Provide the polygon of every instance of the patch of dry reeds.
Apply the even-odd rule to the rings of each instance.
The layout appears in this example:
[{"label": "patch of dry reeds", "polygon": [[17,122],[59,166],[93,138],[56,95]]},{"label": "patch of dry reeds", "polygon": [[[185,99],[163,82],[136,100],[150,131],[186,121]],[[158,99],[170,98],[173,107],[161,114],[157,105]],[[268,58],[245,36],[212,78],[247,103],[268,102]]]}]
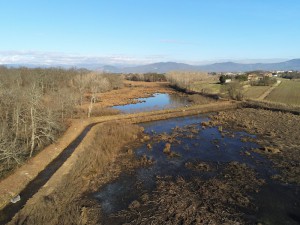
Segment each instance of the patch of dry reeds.
[{"label": "patch of dry reeds", "polygon": [[[120,114],[120,110],[112,108],[106,107],[107,108],[101,107],[94,107],[93,111],[92,111],[90,116],[93,117],[109,116],[116,115]],[[72,117],[76,119],[79,118],[86,118],[88,113],[88,109],[78,108],[75,112],[75,116]]]},{"label": "patch of dry reeds", "polygon": [[188,98],[188,100],[194,104],[207,104],[212,103],[217,101],[217,100],[212,98],[206,97],[202,95],[198,94],[192,94],[194,95],[189,95]]},{"label": "patch of dry reeds", "polygon": [[274,111],[278,111],[287,112],[295,114],[300,114],[300,107],[298,106],[272,102],[266,101],[246,100],[248,101],[243,102],[243,107],[254,108],[258,108],[270,110]]},{"label": "patch of dry reeds", "polygon": [[[138,135],[141,131],[141,128],[135,125],[118,122],[110,122],[97,125],[94,127],[72,155],[67,165],[64,164],[54,176],[63,173],[62,178],[60,178],[58,183],[53,185],[50,182],[46,187],[42,189],[28,203],[15,217],[9,224],[97,224],[98,218],[98,214],[95,210],[95,206],[93,202],[86,200],[82,200],[82,194],[93,184],[95,176],[104,173],[110,173],[107,169],[109,165],[113,162],[124,145],[137,139]],[[89,209],[92,204],[94,209]]]}]

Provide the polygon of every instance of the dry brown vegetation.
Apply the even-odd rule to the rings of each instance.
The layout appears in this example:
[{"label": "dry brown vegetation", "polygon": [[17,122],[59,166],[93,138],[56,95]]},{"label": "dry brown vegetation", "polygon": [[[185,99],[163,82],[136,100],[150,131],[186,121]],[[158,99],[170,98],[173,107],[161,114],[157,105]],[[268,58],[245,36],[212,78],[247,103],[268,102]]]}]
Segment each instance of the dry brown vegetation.
[{"label": "dry brown vegetation", "polygon": [[254,151],[262,153],[271,159],[275,167],[279,169],[279,174],[275,176],[279,180],[290,183],[295,183],[300,184],[300,142],[299,135],[300,119],[299,115],[295,115],[287,112],[280,112],[260,109],[245,108],[234,111],[222,112],[213,117],[213,125],[219,124],[228,129],[244,130],[251,134],[255,134],[259,137],[255,139],[261,146],[261,148]]},{"label": "dry brown vegetation", "polygon": [[[148,82],[134,81],[130,81],[124,80],[124,87],[120,89],[102,93],[97,94],[98,101],[94,105],[94,109],[99,108],[108,107],[116,105],[122,105],[134,103],[136,98],[142,98],[149,97],[156,93],[169,93],[171,94],[176,92],[169,87],[167,82]],[[82,108],[87,108],[87,104],[83,104]]]},{"label": "dry brown vegetation", "polygon": [[223,84],[222,88],[225,96],[226,97],[230,99],[241,101],[244,97],[242,85],[240,82],[235,81],[227,84]]},{"label": "dry brown vegetation", "polygon": [[194,104],[207,104],[212,103],[217,101],[217,100],[210,97],[207,97],[203,95],[198,94],[194,94],[192,95],[188,95],[188,100]]},{"label": "dry brown vegetation", "polygon": [[23,165],[19,168],[11,175],[4,179],[0,183],[0,207],[2,208],[10,202],[10,199],[22,191],[30,181],[34,179],[40,171],[41,171],[55,158],[82,132],[87,125],[94,123],[98,123],[110,121],[125,121],[131,123],[139,123],[183,116],[195,115],[201,113],[213,112],[223,110],[236,109],[238,105],[232,102],[218,102],[218,103],[203,105],[198,105],[187,107],[172,109],[150,112],[146,112],[134,114],[125,114],[112,116],[96,117],[89,118],[82,120],[73,121],[72,124],[64,135],[59,139],[57,143],[51,145],[30,160],[30,162]]},{"label": "dry brown vegetation", "polygon": [[[180,177],[175,180],[171,177],[163,177],[157,179],[157,187],[153,194],[145,196],[129,205],[128,209],[116,214],[111,217],[112,221],[117,218],[127,224],[139,224],[143,225],[150,224],[243,224],[251,224],[244,216],[243,209],[250,209],[254,211],[255,209],[250,197],[249,193],[257,191],[264,181],[256,178],[256,173],[245,165],[233,162],[225,166],[224,171],[215,177],[208,180],[204,180],[197,178],[193,178],[190,180],[186,180]],[[104,223],[109,225],[109,222]]]},{"label": "dry brown vegetation", "polygon": [[[141,128],[136,125],[132,125],[123,123],[110,122],[97,125],[92,129],[88,136],[78,148],[75,153],[71,156],[70,161],[62,166],[58,172],[52,177],[51,181],[34,196],[9,224],[97,224],[99,213],[95,211],[97,208],[94,203],[84,198],[83,193],[94,188],[98,188],[102,184],[115,177],[120,172],[112,170],[111,164],[121,153],[122,146],[131,143],[136,140],[141,133]],[[93,209],[88,208],[93,206]]]},{"label": "dry brown vegetation", "polygon": [[[106,108],[100,107],[94,107],[91,113],[90,114],[91,117],[96,117],[109,116],[116,115],[121,113],[120,110],[114,109],[115,108],[104,107]],[[88,109],[89,108],[81,108],[81,107],[76,109],[73,118],[76,119],[83,119],[87,117]]]},{"label": "dry brown vegetation", "polygon": [[169,81],[171,85],[178,89],[184,90],[186,91],[190,91],[193,84],[193,83],[210,79],[210,76],[205,72],[186,72],[182,71],[182,72],[173,71],[166,74],[166,77],[168,81]]},{"label": "dry brown vegetation", "polygon": [[[96,93],[118,88],[122,86],[122,80],[120,76],[103,74],[90,73],[89,71],[72,69],[68,70],[52,68],[48,69],[44,69],[12,68],[0,67],[0,166],[0,177],[2,177],[16,166],[21,165],[23,161],[33,156],[37,152],[49,144],[54,142],[65,128],[66,124],[66,119],[74,117],[75,113],[75,108],[87,100],[89,101],[89,109],[87,113],[90,117],[92,113],[93,103],[97,101],[95,97]],[[85,92],[89,93],[86,99]]]},{"label": "dry brown vegetation", "polygon": [[244,102],[243,101],[243,106],[246,107],[255,108],[266,109],[276,111],[289,112],[295,114],[300,114],[300,107],[298,106],[285,104],[283,103],[278,103],[267,101],[248,100]]}]

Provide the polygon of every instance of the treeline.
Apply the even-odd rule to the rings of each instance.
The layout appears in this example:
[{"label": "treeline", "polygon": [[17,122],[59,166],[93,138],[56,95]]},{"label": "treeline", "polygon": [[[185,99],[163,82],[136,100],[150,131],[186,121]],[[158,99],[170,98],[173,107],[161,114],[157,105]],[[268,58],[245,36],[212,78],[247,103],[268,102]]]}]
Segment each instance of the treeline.
[{"label": "treeline", "polygon": [[76,113],[76,107],[88,100],[89,102],[88,117],[92,110],[93,103],[97,102],[96,93],[118,88],[122,85],[122,77],[115,75],[93,73],[87,70],[71,69],[67,70],[55,68],[45,69],[39,68],[35,69],[21,68],[12,68],[0,67],[0,177],[14,167],[33,155],[39,150],[56,140],[58,136],[65,128],[67,118],[72,118]]},{"label": "treeline", "polygon": [[286,72],[281,75],[283,78],[290,79],[300,79],[300,72],[295,71],[293,72]]},{"label": "treeline", "polygon": [[166,78],[164,74],[152,73],[147,73],[143,74],[127,74],[125,75],[125,79],[133,81],[138,81],[155,82],[165,82],[166,80]]},{"label": "treeline", "polygon": [[250,80],[250,85],[253,86],[270,86],[276,83],[277,81],[277,79],[276,78],[264,76],[265,77],[261,77],[259,80],[251,81]]},{"label": "treeline", "polygon": [[228,75],[221,75],[219,78],[220,83],[222,84],[226,83],[226,80],[231,80],[229,81],[235,80],[239,82],[247,81],[248,80],[248,76],[246,75],[234,75],[236,76]]},{"label": "treeline", "polygon": [[175,72],[170,72],[166,74],[166,78],[174,88],[179,89],[185,91],[190,91],[192,88],[192,84],[198,81],[203,81],[209,79],[209,77],[208,73],[204,72],[183,72],[173,71]]}]

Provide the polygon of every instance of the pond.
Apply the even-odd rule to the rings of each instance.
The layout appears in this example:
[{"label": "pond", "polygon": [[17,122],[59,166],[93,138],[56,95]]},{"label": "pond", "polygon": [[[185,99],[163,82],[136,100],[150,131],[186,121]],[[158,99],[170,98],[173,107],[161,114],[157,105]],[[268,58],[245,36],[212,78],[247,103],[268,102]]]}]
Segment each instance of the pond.
[{"label": "pond", "polygon": [[[225,131],[220,127],[204,127],[202,123],[210,120],[207,115],[196,116],[172,119],[141,124],[145,128],[145,132],[152,138],[136,150],[137,157],[146,157],[154,162],[152,165],[136,169],[134,173],[122,173],[117,180],[104,186],[97,192],[93,194],[93,197],[98,200],[101,205],[103,216],[103,224],[123,224],[124,218],[116,216],[120,213],[127,210],[132,213],[128,208],[132,202],[136,200],[140,201],[143,195],[157,193],[157,182],[160,178],[169,177],[173,180],[180,178],[190,181],[195,178],[205,180],[213,180],[223,176],[222,174],[228,165],[241,165],[246,168],[253,169],[257,174],[257,178],[265,181],[258,193],[251,193],[251,198],[258,210],[253,211],[246,208],[242,210],[251,222],[255,223],[260,222],[263,224],[298,224],[300,216],[299,198],[299,187],[291,185],[285,185],[275,182],[270,178],[277,172],[272,169],[272,165],[266,158],[252,150],[260,147],[255,143],[248,141],[256,137],[243,132],[233,132]],[[166,147],[166,143],[170,143],[170,150],[174,153],[173,157],[165,152]],[[200,165],[200,169],[192,169],[194,163]]]},{"label": "pond", "polygon": [[119,110],[125,113],[143,112],[148,111],[159,110],[163,109],[181,107],[185,106],[189,104],[187,97],[181,95],[175,94],[156,93],[152,96],[147,98],[142,98],[134,99],[138,102],[135,104],[131,104],[116,106],[111,107]]}]

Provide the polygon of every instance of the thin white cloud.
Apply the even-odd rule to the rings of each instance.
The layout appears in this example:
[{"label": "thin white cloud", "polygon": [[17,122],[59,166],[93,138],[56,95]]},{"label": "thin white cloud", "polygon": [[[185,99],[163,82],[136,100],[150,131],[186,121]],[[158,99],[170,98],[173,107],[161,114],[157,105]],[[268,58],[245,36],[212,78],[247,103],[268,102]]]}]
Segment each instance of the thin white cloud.
[{"label": "thin white cloud", "polygon": [[54,66],[57,65],[74,65],[74,66],[82,64],[95,64],[104,65],[108,64],[113,65],[131,65],[144,64],[151,63],[159,61],[164,60],[165,56],[161,55],[157,55],[141,57],[136,57],[124,55],[97,56],[90,56],[74,54],[70,54],[55,52],[49,52],[27,51],[0,51],[0,64],[29,64]]},{"label": "thin white cloud", "polygon": [[41,66],[90,66],[88,65],[95,66],[111,65],[120,66],[131,66],[148,64],[157,62],[170,61],[180,62],[195,65],[205,65],[214,63],[219,62],[227,62],[248,63],[268,63],[281,62],[289,59],[223,59],[191,60],[170,58],[170,56],[164,55],[150,55],[139,57],[135,56],[131,56],[119,54],[120,55],[98,56],[88,55],[70,54],[55,52],[22,51],[0,51],[0,65],[11,64],[24,65],[29,64]]}]

